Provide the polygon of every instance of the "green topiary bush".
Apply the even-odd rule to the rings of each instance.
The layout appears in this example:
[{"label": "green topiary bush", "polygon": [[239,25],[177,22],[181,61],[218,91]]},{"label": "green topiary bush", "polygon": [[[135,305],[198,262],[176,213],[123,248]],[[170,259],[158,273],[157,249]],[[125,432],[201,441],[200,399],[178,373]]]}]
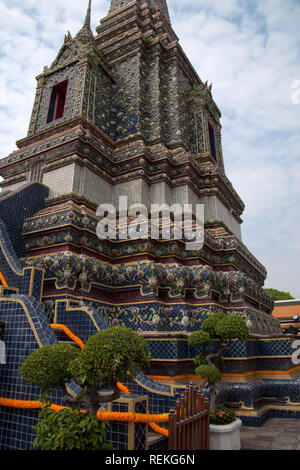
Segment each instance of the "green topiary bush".
[{"label": "green topiary bush", "polygon": [[117,326],[100,332],[89,338],[77,359],[69,365],[69,369],[74,380],[82,386],[87,385],[94,385],[98,382],[116,384],[118,381],[127,380],[134,377],[148,365],[151,357],[148,345],[144,338],[131,329]]},{"label": "green topiary bush", "polygon": [[48,345],[36,350],[25,359],[20,368],[21,377],[28,383],[36,384],[42,391],[44,395],[49,394],[53,389],[57,388],[64,387],[66,382],[70,381],[72,377],[71,373],[68,368],[71,361],[75,360],[75,358],[79,356],[79,350],[74,346],[66,344],[56,344],[52,345]]},{"label": "green topiary bush", "polygon": [[221,379],[221,373],[218,368],[213,366],[207,365],[201,365],[196,368],[196,374],[200,376],[206,382],[212,387],[214,387]]},{"label": "green topiary bush", "polygon": [[205,319],[203,323],[200,331],[204,331],[208,333],[210,337],[210,342],[212,340],[211,339],[217,337],[216,330],[216,328],[219,322],[223,320],[227,320],[225,319],[229,317],[227,315],[223,313],[218,312],[214,314]]},{"label": "green topiary bush", "polygon": [[238,315],[225,314],[220,311],[209,316],[203,323],[200,330],[193,332],[190,336],[188,341],[189,345],[193,347],[202,346],[202,351],[196,356],[194,360],[196,367],[196,373],[202,378],[204,382],[210,389],[210,407],[213,414],[216,408],[216,385],[221,379],[221,369],[223,365],[222,357],[231,344],[233,340],[246,340],[249,336],[249,330],[243,318]]},{"label": "green topiary bush", "polygon": [[209,333],[208,332],[201,329],[201,330],[193,332],[193,333],[189,338],[189,346],[194,347],[192,346],[207,345],[211,342],[211,337]]},{"label": "green topiary bush", "polygon": [[249,331],[247,325],[241,317],[236,315],[232,315],[219,321],[216,325],[215,332],[216,334],[222,341],[235,339],[244,340],[249,337]]}]

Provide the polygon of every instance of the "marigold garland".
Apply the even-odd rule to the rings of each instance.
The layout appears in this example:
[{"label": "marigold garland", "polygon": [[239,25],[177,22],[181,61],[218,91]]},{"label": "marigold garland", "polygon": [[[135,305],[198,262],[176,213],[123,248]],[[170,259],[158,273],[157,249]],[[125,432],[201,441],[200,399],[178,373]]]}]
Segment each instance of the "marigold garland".
[{"label": "marigold garland", "polygon": [[134,413],[118,412],[114,412],[98,411],[97,415],[100,420],[119,421],[129,422],[144,423],[151,424],[154,420],[157,422],[167,422],[169,419],[169,414],[160,414],[156,415],[146,414]]},{"label": "marigold garland", "polygon": [[60,324],[50,324],[51,328],[56,329],[60,329],[64,331],[66,335],[76,343],[80,348],[84,348],[84,344],[81,340],[81,339],[74,335],[69,329],[66,325]]},{"label": "marigold garland", "polygon": [[187,374],[185,375],[180,375],[171,377],[167,376],[163,376],[149,375],[148,377],[152,379],[153,380],[163,380],[168,381],[179,380],[196,379],[200,379],[201,381],[201,376],[195,375]]},{"label": "marigold garland", "polygon": [[117,386],[121,392],[122,391],[125,395],[126,394],[130,395],[130,391],[129,390],[126,386],[119,382],[117,382]]},{"label": "marigold garland", "polygon": [[166,429],[159,426],[154,423],[150,423],[149,425],[152,429],[155,432],[159,434],[161,434],[167,437],[169,437],[169,431]]},{"label": "marigold garland", "polygon": [[0,271],[0,280],[1,284],[5,287],[8,287],[8,285],[2,273]]},{"label": "marigold garland", "polygon": [[[149,414],[129,413],[98,411],[97,416],[100,420],[121,421],[126,421],[144,423],[148,423],[155,420],[157,422],[167,422],[169,419],[169,414],[163,414],[153,415]],[[0,398],[0,405],[8,407],[28,409],[39,409],[42,407],[42,403],[39,401],[33,401],[17,400],[5,398]],[[52,409],[58,412],[66,407],[54,404],[50,404]],[[81,410],[84,412],[86,410]]]},{"label": "marigold garland", "polygon": [[32,401],[16,400],[4,398],[0,398],[0,405],[2,406],[18,408],[34,409],[38,409],[41,408],[41,402],[37,401]]}]

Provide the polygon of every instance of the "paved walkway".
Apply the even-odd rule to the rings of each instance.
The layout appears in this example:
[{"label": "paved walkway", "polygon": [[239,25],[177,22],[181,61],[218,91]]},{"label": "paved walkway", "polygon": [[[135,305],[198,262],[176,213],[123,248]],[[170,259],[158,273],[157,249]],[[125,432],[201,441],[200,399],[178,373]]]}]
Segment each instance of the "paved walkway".
[{"label": "paved walkway", "polygon": [[241,431],[241,446],[242,450],[300,450],[300,419],[271,418],[261,427],[250,427],[242,426]]}]

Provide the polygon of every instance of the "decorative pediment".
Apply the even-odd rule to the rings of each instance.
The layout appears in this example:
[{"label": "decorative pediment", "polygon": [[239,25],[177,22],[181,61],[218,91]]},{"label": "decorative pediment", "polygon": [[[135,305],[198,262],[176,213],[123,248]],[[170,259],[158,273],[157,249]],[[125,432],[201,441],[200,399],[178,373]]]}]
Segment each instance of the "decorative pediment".
[{"label": "decorative pediment", "polygon": [[65,41],[58,54],[56,58],[51,65],[51,69],[60,65],[62,65],[72,60],[76,59],[78,55],[78,51],[73,43],[74,40],[71,37],[70,33],[68,33],[68,36],[65,36]]},{"label": "decorative pediment", "polygon": [[194,84],[193,89],[189,94],[189,97],[195,107],[197,107],[208,110],[214,119],[218,122],[221,115],[212,97],[212,84],[208,85],[208,81],[204,82],[206,83]]},{"label": "decorative pediment", "polygon": [[64,43],[59,52],[55,60],[51,65],[51,69],[58,66],[75,59],[80,56],[87,54],[95,50],[95,42],[93,34],[90,27],[91,19],[91,0],[89,0],[88,8],[83,26],[73,39],[69,31],[67,35],[66,34],[64,39]]}]

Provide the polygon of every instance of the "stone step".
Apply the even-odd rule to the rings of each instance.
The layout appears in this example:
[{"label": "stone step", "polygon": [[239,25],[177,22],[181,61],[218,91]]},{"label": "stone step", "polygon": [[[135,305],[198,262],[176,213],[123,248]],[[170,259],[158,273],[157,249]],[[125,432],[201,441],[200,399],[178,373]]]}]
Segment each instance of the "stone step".
[{"label": "stone step", "polygon": [[71,341],[63,341],[59,340],[58,343],[61,344],[68,344],[76,347],[79,348],[78,344],[77,343],[70,340]]},{"label": "stone step", "polygon": [[148,434],[148,449],[151,450],[167,450],[168,448],[168,440],[165,436],[149,431]]},{"label": "stone step", "polygon": [[71,340],[62,329],[56,328],[57,329],[53,329],[53,331],[56,337],[59,344],[69,344],[78,348],[79,348],[78,344],[74,341]]}]

